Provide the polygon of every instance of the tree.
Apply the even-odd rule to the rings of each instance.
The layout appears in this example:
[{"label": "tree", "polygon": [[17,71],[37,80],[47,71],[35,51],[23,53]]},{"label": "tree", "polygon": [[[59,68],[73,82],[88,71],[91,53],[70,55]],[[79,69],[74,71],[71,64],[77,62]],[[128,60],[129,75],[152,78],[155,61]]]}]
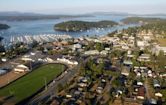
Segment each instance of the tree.
[{"label": "tree", "polygon": [[4,38],[0,36],[0,43],[3,39]]},{"label": "tree", "polygon": [[3,37],[0,36],[0,53],[3,52],[5,52],[5,49],[3,45],[2,44]]},{"label": "tree", "polygon": [[97,74],[103,74],[104,64],[105,63],[98,63],[100,64],[96,66],[95,64],[96,68],[95,66],[94,72]]},{"label": "tree", "polygon": [[166,61],[165,63],[166,56],[165,56],[163,51],[160,51],[160,52],[157,58],[158,66],[160,70],[164,70],[165,69]]},{"label": "tree", "polygon": [[101,43],[96,43],[96,48],[99,52],[100,51],[104,50],[104,45]]},{"label": "tree", "polygon": [[58,84],[57,88],[58,92],[62,91],[63,90],[63,86],[60,82],[60,84]]}]

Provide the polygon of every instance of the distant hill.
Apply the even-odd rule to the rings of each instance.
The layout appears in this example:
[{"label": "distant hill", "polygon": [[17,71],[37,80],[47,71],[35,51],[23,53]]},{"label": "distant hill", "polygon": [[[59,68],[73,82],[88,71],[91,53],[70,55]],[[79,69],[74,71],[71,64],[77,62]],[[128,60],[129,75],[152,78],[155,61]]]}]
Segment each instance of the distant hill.
[{"label": "distant hill", "polygon": [[0,12],[0,21],[23,21],[34,20],[49,19],[55,19],[66,18],[70,18],[85,17],[89,17],[92,15],[57,15],[49,14],[51,15],[46,14],[48,15],[44,14],[30,13],[13,12]]},{"label": "distant hill", "polygon": [[26,13],[28,12],[22,13],[24,12],[17,12],[13,11],[11,12],[0,12],[0,16],[41,16],[43,14],[33,13]]},{"label": "distant hill", "polygon": [[136,16],[143,17],[147,17],[145,16],[150,17],[155,17],[166,16],[166,14],[162,13],[150,14],[137,14],[122,12],[92,12],[94,13],[89,13],[87,14],[96,15],[105,15],[118,16],[127,16],[138,17]]},{"label": "distant hill", "polygon": [[166,19],[156,18],[140,17],[129,17],[127,18],[121,20],[121,21],[126,24],[134,24],[141,23],[145,24],[156,23],[164,21],[166,21]]},{"label": "distant hill", "polygon": [[95,15],[107,15],[120,16],[128,16],[132,14],[121,12],[92,12],[94,13],[90,13],[88,14]]},{"label": "distant hill", "polygon": [[6,24],[1,24],[0,22],[0,30],[4,30],[9,28],[11,27]]},{"label": "distant hill", "polygon": [[113,21],[105,21],[93,22],[79,21],[66,21],[68,22],[63,22],[55,25],[54,28],[55,30],[62,31],[82,31],[87,30],[91,28],[98,28],[113,27],[114,25],[118,25],[119,24]]}]

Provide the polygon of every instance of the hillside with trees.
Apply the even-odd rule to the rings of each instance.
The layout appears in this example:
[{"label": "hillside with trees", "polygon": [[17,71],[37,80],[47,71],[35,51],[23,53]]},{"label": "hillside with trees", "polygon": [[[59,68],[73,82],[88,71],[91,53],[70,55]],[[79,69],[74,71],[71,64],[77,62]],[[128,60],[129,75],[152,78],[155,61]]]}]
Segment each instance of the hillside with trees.
[{"label": "hillside with trees", "polygon": [[166,21],[166,19],[157,18],[153,18],[141,17],[128,17],[126,18],[121,20],[121,22],[125,23],[126,24],[136,24],[140,23],[145,24],[152,24],[160,22]]},{"label": "hillside with trees", "polygon": [[113,21],[105,21],[93,22],[79,21],[66,21],[68,22],[63,22],[55,25],[54,28],[55,30],[62,31],[82,31],[80,30],[84,31],[87,30],[91,28],[98,28],[113,27],[114,25],[118,25],[119,24]]},{"label": "hillside with trees", "polygon": [[141,23],[139,22],[144,23],[140,25],[142,26],[132,27],[131,29],[131,27],[126,30],[122,30],[129,34],[136,33],[143,31],[147,33],[150,31],[155,35],[156,34],[157,34],[161,35],[166,36],[166,19],[154,18],[149,18],[133,17],[134,18],[130,17],[132,18],[127,18],[123,20],[122,21],[127,24],[137,23]]},{"label": "hillside with trees", "polygon": [[0,30],[7,29],[11,27],[5,24],[1,24],[0,22]]}]

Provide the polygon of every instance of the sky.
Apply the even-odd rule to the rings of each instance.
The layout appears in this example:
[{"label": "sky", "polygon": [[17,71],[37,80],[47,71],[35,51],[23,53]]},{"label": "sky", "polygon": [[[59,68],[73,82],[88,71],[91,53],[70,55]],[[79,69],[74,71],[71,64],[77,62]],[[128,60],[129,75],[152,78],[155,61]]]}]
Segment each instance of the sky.
[{"label": "sky", "polygon": [[0,11],[9,11],[28,12],[40,13],[49,14],[66,14],[64,13],[71,14],[79,14],[95,12],[121,12],[139,14],[145,14],[162,13],[166,13],[166,0],[0,0]]}]

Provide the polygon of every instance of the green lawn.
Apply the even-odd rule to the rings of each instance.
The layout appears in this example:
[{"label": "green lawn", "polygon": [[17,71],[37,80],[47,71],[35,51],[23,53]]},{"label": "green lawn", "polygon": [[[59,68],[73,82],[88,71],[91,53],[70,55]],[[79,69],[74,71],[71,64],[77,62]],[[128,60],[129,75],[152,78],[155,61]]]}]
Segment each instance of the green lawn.
[{"label": "green lawn", "polygon": [[22,78],[12,83],[6,87],[0,90],[0,94],[1,98],[3,96],[10,96],[12,94],[15,96],[13,97],[12,98],[12,102],[16,103],[30,96],[45,85],[45,79],[47,83],[48,82],[52,80],[64,70],[65,66],[60,64],[47,64],[49,65],[44,65],[38,68],[32,72],[28,74]]}]

